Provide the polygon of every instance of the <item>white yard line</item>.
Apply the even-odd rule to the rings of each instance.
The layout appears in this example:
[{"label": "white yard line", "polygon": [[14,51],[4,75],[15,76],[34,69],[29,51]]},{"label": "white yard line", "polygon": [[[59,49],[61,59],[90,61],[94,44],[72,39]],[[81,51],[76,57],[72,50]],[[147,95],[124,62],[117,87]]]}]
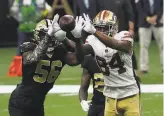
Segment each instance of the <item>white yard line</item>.
[{"label": "white yard line", "polygon": [[[54,85],[54,87],[48,92],[51,93],[78,93],[79,91],[79,89],[80,85]],[[142,84],[141,87],[141,92],[144,93],[164,93],[164,85],[162,84]],[[10,93],[15,89],[16,85],[0,85],[0,94],[5,94]],[[91,84],[88,91],[90,93],[92,93],[93,89]]]}]

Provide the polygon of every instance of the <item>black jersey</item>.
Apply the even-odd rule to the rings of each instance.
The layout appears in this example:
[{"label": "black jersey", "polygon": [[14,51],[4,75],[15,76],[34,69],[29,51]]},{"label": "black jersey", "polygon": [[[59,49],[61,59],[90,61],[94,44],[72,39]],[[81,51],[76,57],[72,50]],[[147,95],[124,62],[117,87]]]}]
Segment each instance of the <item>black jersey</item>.
[{"label": "black jersey", "polygon": [[[54,50],[54,54],[51,56],[46,55],[42,56],[42,60],[40,60],[36,63],[28,64],[24,65],[23,63],[22,68],[22,81],[17,87],[13,93],[12,92],[11,98],[26,98],[29,100],[28,105],[28,106],[33,107],[38,107],[43,105],[45,98],[45,97],[48,92],[53,86],[55,81],[60,73],[62,69],[65,64],[64,57],[66,53],[66,49],[64,47],[62,43],[61,45],[60,45]],[[22,60],[24,60],[23,58]]]},{"label": "black jersey", "polygon": [[86,68],[91,75],[92,76],[93,88],[93,93],[92,102],[96,104],[104,104],[105,102],[105,98],[103,94],[104,85],[104,81],[103,74],[101,72],[99,67],[98,66],[96,60],[92,57],[94,56],[89,55],[87,56],[85,56],[84,61],[82,65],[83,68]]}]

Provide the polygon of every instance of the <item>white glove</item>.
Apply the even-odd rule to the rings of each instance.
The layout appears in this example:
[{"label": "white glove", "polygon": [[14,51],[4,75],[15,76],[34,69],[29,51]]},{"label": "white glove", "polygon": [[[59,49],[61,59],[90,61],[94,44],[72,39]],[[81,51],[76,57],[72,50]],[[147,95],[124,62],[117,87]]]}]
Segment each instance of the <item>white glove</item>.
[{"label": "white glove", "polygon": [[81,37],[81,33],[84,26],[83,24],[84,20],[82,17],[83,16],[77,16],[75,20],[75,24],[76,22],[75,27],[71,32],[72,34],[75,38],[80,38]]},{"label": "white glove", "polygon": [[66,32],[60,29],[60,30],[55,33],[54,35],[57,40],[62,41],[66,39]]},{"label": "white glove", "polygon": [[48,23],[50,24],[48,27],[48,33],[47,31],[48,35],[53,36],[54,33],[60,30],[60,28],[58,24],[59,15],[57,14],[56,14],[53,19],[52,23]]},{"label": "white glove", "polygon": [[57,13],[54,17],[51,25],[49,25],[48,30],[48,32],[47,33],[51,36],[55,36],[56,39],[60,41],[63,41],[66,37],[66,32],[62,30],[61,29],[59,26],[58,22],[59,16]]},{"label": "white glove", "polygon": [[83,111],[88,112],[90,105],[90,103],[91,101],[82,100],[80,103],[83,110]]},{"label": "white glove", "polygon": [[83,12],[84,20],[84,25],[85,25],[83,29],[85,31],[91,34],[94,34],[96,32],[96,28],[94,27],[91,20],[90,20],[89,16],[84,13]]}]

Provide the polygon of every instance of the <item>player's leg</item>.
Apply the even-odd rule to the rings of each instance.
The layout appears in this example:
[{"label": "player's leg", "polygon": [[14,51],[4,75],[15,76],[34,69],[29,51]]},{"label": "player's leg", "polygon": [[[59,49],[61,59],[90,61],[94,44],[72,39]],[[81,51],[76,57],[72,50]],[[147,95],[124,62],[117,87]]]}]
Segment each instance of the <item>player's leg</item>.
[{"label": "player's leg", "polygon": [[42,111],[38,111],[24,110],[13,107],[10,107],[9,110],[9,115],[12,116],[44,116],[44,113]]},{"label": "player's leg", "polygon": [[100,110],[98,116],[104,116],[104,114],[105,106],[100,106],[99,108]]},{"label": "player's leg", "polygon": [[15,107],[10,106],[9,109],[9,115],[12,116],[44,116],[44,110],[41,109],[37,110],[25,110],[19,109]]},{"label": "player's leg", "polygon": [[22,110],[12,107],[10,107],[9,110],[9,116],[24,116],[24,114]]},{"label": "player's leg", "polygon": [[117,114],[116,103],[117,103],[115,99],[113,99],[106,97],[105,105],[105,109],[104,113],[105,111],[104,116],[117,116]]},{"label": "player's leg", "polygon": [[10,116],[44,116],[44,108],[43,106],[35,108],[33,108],[33,105],[35,104],[31,104],[30,105],[28,101],[30,101],[30,104],[31,102],[32,101],[28,99],[18,98],[20,99],[16,98],[12,98],[14,97],[12,95],[9,100],[9,103],[8,108]]},{"label": "player's leg", "polygon": [[153,27],[153,33],[155,38],[160,51],[160,54],[161,66],[163,69],[163,27]]},{"label": "player's leg", "polygon": [[143,71],[148,71],[149,66],[148,65],[149,60],[148,53],[148,48],[151,41],[152,31],[152,29],[150,28],[139,28],[139,32],[140,46],[140,70]]},{"label": "player's leg", "polygon": [[123,108],[125,112],[124,111],[124,116],[141,116],[140,107],[140,101],[139,94],[136,94],[136,95],[129,97],[128,97],[125,99],[121,100],[119,104],[121,107],[122,108]]},{"label": "player's leg", "polygon": [[97,116],[99,108],[98,110],[98,108],[96,104],[91,104],[89,109],[88,114],[87,116]]}]

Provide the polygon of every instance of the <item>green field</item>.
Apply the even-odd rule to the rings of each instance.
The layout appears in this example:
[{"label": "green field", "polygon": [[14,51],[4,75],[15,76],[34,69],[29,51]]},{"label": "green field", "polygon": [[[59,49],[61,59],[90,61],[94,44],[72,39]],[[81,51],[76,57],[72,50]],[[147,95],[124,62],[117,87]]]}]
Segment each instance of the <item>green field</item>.
[{"label": "green field", "polygon": [[[78,100],[78,96],[65,96],[50,94],[49,96],[48,94],[45,104],[45,112],[46,116],[86,116],[86,113],[82,111],[80,104]],[[162,116],[163,112],[162,102],[162,94],[142,94],[142,116]],[[8,101],[9,95],[1,95],[0,98],[0,116],[8,116],[8,108],[7,110],[8,103],[7,105]]]},{"label": "green field", "polygon": [[[71,96],[62,96],[59,94],[48,94],[47,97],[45,104],[45,108],[46,116],[66,116],[64,115],[73,116],[87,116],[85,115],[87,114],[82,111],[78,100],[78,96],[77,95]],[[161,71],[159,53],[158,48],[155,42],[152,42],[150,46],[149,54],[150,58],[150,68],[149,73],[140,77],[143,84],[162,84],[163,80]],[[21,77],[7,77],[7,74],[8,68],[12,60],[14,55],[16,54],[16,48],[0,48],[0,85],[14,85],[20,82]],[[163,112],[163,106],[162,108],[163,102],[163,94],[147,94],[143,93],[141,98],[143,111],[142,112],[143,116],[162,116]],[[66,66],[63,70],[61,74],[58,78],[56,82],[56,84],[61,85],[78,85],[80,82],[81,70],[80,66],[74,67],[70,67]],[[9,96],[9,94],[0,94],[0,116],[8,116],[8,112],[7,108]],[[137,58],[139,55],[139,47],[138,43],[135,43],[135,49]]]}]

